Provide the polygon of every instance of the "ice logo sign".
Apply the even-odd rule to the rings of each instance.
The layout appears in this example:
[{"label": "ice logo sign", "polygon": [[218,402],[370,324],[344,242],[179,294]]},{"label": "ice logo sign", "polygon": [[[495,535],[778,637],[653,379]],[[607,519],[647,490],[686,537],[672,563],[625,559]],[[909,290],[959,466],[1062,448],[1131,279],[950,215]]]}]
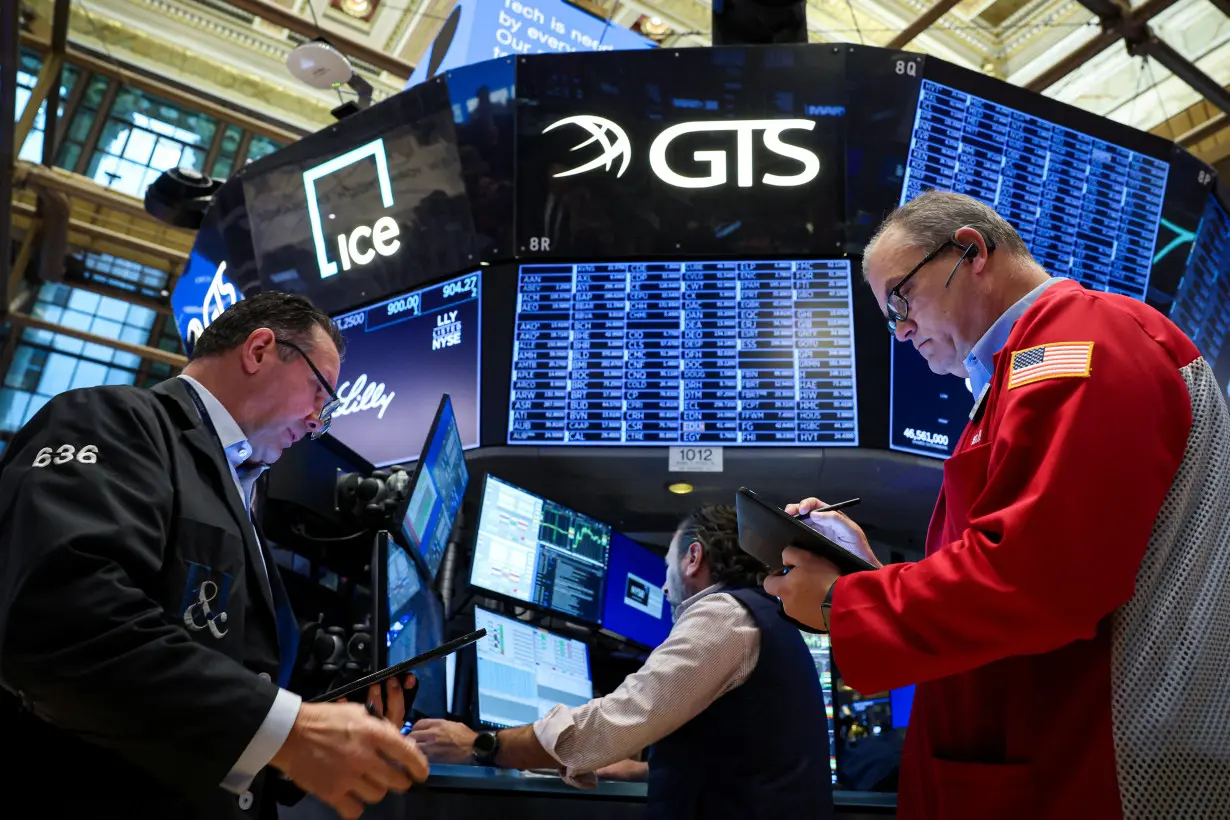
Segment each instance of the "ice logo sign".
[{"label": "ice logo sign", "polygon": [[[384,142],[381,137],[302,173],[308,210],[321,279],[325,279],[339,273],[339,262],[330,259],[328,251],[330,240],[325,234],[316,187],[317,180],[369,158],[374,161],[381,201],[386,210],[391,208],[394,202]],[[338,257],[343,271],[369,264],[378,256],[390,257],[400,249],[399,225],[392,216],[387,215],[377,218],[372,225],[359,225],[348,232],[339,232],[333,240],[336,244]]]},{"label": "ice logo sign", "polygon": [[[648,160],[651,171],[662,182],[677,188],[698,189],[717,187],[727,183],[731,164],[728,150],[695,150],[691,156],[697,164],[708,169],[704,176],[685,176],[672,167],[666,157],[672,143],[686,135],[734,132],[734,183],[741,188],[753,187],[757,182],[754,163],[754,137],[760,132],[763,147],[774,154],[796,161],[801,167],[797,173],[790,175],[763,173],[758,181],[762,184],[777,187],[797,187],[811,182],[820,174],[821,159],[812,151],[784,140],[783,133],[792,130],[813,131],[817,122],[807,119],[768,119],[764,120],[696,121],[675,124],[662,131],[649,146]],[[576,151],[597,142],[603,148],[600,155],[572,169],[555,174],[554,177],[565,177],[602,168],[609,172],[616,160],[623,160],[615,176],[621,177],[631,161],[631,144],[624,130],[611,120],[589,115],[576,115],[559,120],[546,127],[543,134],[563,125],[576,125],[589,132],[591,137],[570,149]]]},{"label": "ice logo sign", "polygon": [[205,294],[201,307],[201,316],[191,318],[187,325],[186,336],[187,348],[191,349],[204,331],[221,313],[241,300],[236,288],[225,275],[226,263],[221,262]]}]

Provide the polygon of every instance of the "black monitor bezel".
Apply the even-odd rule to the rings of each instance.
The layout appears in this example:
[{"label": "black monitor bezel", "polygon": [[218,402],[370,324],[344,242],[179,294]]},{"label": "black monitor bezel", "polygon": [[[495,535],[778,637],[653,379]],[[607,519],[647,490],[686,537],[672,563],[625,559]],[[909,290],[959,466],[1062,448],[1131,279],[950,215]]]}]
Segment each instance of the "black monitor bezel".
[{"label": "black monitor bezel", "polygon": [[[416,486],[423,473],[425,457],[440,425],[446,406],[455,419],[455,412],[452,407],[450,394],[442,393],[441,398],[429,429],[419,458],[408,466],[402,465],[410,477],[407,486],[407,491],[394,513],[395,528],[390,532],[394,537],[420,565],[430,584],[434,585],[439,572],[439,566],[433,573],[427,563],[426,557],[411,542],[405,527],[404,519]],[[462,451],[462,462],[466,469],[465,489],[468,489],[470,482],[470,471],[464,455],[465,451],[463,446]],[[456,516],[453,523],[454,530],[456,526]]]},{"label": "black monitor bezel", "polygon": [[511,606],[526,608],[589,628],[602,628],[601,619],[605,601],[607,578],[609,574],[609,550],[603,570],[603,577],[599,589],[602,600],[597,608],[598,620],[591,620],[529,601],[516,598],[510,595],[489,589],[473,582],[474,563],[477,550],[477,541],[482,528],[484,502],[488,481],[492,478],[519,491],[527,493],[543,501],[549,501],[606,526],[614,533],[614,527],[568,505],[557,502],[486,471],[481,484],[473,538],[470,544],[470,564],[466,579],[466,585],[468,589],[480,592],[484,596]]}]

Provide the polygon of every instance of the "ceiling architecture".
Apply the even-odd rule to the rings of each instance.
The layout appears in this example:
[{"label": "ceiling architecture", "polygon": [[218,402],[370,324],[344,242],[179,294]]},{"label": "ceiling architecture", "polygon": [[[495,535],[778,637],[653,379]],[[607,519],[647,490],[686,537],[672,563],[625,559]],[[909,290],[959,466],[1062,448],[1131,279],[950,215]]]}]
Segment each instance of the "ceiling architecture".
[{"label": "ceiling architecture", "polygon": [[[411,68],[427,50],[454,0],[73,0],[69,42],[102,58],[127,63],[306,133],[332,123],[330,111],[342,98],[336,93],[315,91],[294,81],[284,63],[290,50],[319,31],[347,53],[380,99],[401,89]],[[1175,139],[1213,164],[1230,156],[1230,131],[1216,127],[1226,118],[1184,82],[1154,60],[1132,56],[1120,39],[1057,79],[1055,68],[1076,60],[1102,32],[1096,15],[1075,0],[940,0],[946,12],[903,47],[978,70],[1116,120]],[[1134,13],[1146,12],[1153,32],[1223,87],[1230,83],[1230,21],[1228,0],[1150,0],[1130,5]],[[901,46],[902,33],[933,4],[928,0],[808,0],[808,24],[812,41]],[[574,5],[650,35],[666,46],[691,47],[709,44],[710,10],[707,0],[575,0]],[[27,1],[43,20],[51,19],[52,0]],[[1127,0],[1103,0],[1128,11]]]}]

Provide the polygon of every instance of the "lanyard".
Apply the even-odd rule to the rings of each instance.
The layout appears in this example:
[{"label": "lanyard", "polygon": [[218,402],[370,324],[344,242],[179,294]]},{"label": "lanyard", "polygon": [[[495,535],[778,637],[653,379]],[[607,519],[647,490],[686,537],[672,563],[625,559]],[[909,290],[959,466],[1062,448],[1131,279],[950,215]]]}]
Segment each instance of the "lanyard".
[{"label": "lanyard", "polygon": [[237,468],[230,464],[229,456],[206,408],[204,403],[195,387],[188,381],[181,379],[186,389],[201,417],[216,443],[222,451],[223,457],[232,473],[244,507],[248,513],[251,524],[250,500],[243,489],[243,483],[239,477]]},{"label": "lanyard", "polygon": [[206,407],[198,392],[192,384],[185,379],[180,379],[193,402],[201,418],[205,423],[212,436],[222,450],[224,458],[226,458],[229,466],[229,458],[227,458],[226,449],[223,445]]}]

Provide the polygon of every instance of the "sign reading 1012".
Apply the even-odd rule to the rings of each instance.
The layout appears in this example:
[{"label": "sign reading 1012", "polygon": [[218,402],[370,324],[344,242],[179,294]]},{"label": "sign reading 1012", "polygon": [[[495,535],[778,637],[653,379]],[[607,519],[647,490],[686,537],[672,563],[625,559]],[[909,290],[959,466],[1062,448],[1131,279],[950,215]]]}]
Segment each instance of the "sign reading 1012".
[{"label": "sign reading 1012", "polygon": [[723,448],[707,446],[670,446],[669,451],[668,472],[723,472]]}]

